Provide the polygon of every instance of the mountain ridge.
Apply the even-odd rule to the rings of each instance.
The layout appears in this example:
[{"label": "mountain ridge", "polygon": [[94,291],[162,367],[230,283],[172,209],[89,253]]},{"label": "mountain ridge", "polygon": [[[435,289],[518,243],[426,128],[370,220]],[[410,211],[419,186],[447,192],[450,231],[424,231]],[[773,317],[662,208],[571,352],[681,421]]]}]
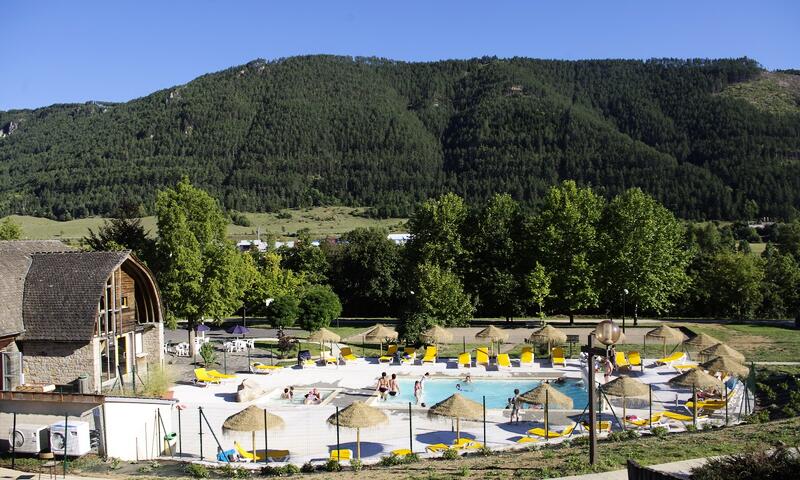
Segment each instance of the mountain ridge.
[{"label": "mountain ridge", "polygon": [[330,204],[373,206],[375,215],[404,216],[421,200],[451,190],[477,202],[504,191],[533,208],[550,185],[570,177],[610,195],[638,185],[683,218],[741,218],[753,214],[790,218],[800,207],[800,114],[763,111],[744,100],[719,94],[728,88],[757,80],[764,70],[753,60],[649,60],[563,61],[489,58],[416,63],[364,57],[306,56],[269,61],[259,60],[201,76],[189,82],[122,103],[97,101],[0,112],[0,128],[15,123],[14,131],[0,139],[0,214],[32,214],[62,219],[112,213],[123,200],[151,207],[155,191],[186,175],[218,197],[226,208],[245,211],[269,211],[284,207]]}]

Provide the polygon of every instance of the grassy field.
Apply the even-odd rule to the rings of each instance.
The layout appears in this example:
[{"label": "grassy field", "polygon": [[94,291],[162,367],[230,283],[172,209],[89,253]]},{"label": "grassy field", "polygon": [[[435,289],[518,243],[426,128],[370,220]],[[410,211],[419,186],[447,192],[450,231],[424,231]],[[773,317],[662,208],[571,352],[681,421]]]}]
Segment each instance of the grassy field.
[{"label": "grassy field", "polygon": [[[288,209],[273,213],[245,213],[253,226],[245,227],[229,224],[227,229],[229,237],[233,239],[253,238],[260,229],[262,235],[270,234],[280,239],[292,238],[298,230],[305,228],[309,229],[313,238],[320,238],[329,235],[339,235],[359,227],[375,226],[385,228],[390,231],[403,231],[406,219],[374,219],[360,216],[364,209],[345,207],[318,207],[306,209]],[[88,234],[89,229],[97,229],[103,224],[103,218],[95,217],[62,222],[43,218],[12,215],[12,220],[22,226],[24,239],[61,239],[71,241],[79,240]],[[155,216],[142,218],[143,225],[154,234],[156,230]]]}]

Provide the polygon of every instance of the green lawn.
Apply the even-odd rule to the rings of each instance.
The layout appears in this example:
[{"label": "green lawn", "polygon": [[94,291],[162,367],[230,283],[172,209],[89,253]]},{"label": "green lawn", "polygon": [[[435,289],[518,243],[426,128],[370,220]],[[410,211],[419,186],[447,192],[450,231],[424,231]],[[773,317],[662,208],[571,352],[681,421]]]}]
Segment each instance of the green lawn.
[{"label": "green lawn", "polygon": [[710,325],[694,325],[689,325],[694,331],[706,333],[728,344],[743,353],[749,361],[800,361],[800,329],[778,327],[765,325],[739,324],[722,325],[718,324]]},{"label": "green lawn", "polygon": [[[320,238],[329,235],[339,235],[359,227],[382,227],[392,231],[401,231],[405,229],[406,219],[401,218],[387,219],[373,219],[362,216],[364,208],[338,207],[317,207],[306,209],[288,209],[273,213],[244,213],[252,224],[249,228],[229,224],[227,231],[230,239],[254,238],[259,228],[262,235],[271,234],[280,239],[288,239],[302,228],[309,228],[312,238]],[[24,239],[60,239],[70,241],[77,241],[87,235],[90,228],[96,231],[103,223],[104,218],[94,217],[62,222],[36,217],[12,215],[12,220],[21,225]],[[142,218],[142,223],[152,234],[156,233],[156,218],[151,216]]]}]

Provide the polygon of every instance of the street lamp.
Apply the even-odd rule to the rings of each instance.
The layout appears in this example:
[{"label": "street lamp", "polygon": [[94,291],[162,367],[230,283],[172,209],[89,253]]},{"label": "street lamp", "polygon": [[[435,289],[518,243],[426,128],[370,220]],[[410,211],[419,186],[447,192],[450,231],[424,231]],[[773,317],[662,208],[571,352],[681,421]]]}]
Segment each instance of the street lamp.
[{"label": "street lamp", "polygon": [[594,331],[588,337],[587,356],[589,409],[589,437],[590,465],[596,464],[596,455],[597,443],[595,431],[596,427],[595,394],[596,395],[595,383],[594,354],[602,355],[604,350],[600,349],[596,353],[593,344],[593,337],[606,346],[615,344],[620,338],[622,333],[618,325],[611,320],[605,320],[597,324]]}]

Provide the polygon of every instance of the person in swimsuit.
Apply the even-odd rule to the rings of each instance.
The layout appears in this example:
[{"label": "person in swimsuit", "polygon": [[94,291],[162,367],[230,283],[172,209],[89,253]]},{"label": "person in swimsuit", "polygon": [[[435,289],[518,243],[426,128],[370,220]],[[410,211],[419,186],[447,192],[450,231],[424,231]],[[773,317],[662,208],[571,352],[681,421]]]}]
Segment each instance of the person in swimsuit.
[{"label": "person in swimsuit", "polygon": [[419,381],[415,381],[414,390],[415,403],[420,405],[422,394],[422,389],[421,382]]},{"label": "person in swimsuit", "polygon": [[510,423],[516,419],[516,422],[519,423],[520,417],[520,393],[519,389],[514,389],[514,396],[511,400],[511,408]]},{"label": "person in swimsuit", "polygon": [[321,401],[321,396],[319,392],[316,388],[312,388],[305,396],[304,404],[317,404]]},{"label": "person in swimsuit", "polygon": [[467,373],[464,380],[464,383],[472,383],[471,373]]},{"label": "person in swimsuit", "polygon": [[397,381],[396,374],[392,374],[391,376],[391,380],[389,382],[389,389],[388,394],[392,396],[396,396],[400,393],[400,389],[399,385]]},{"label": "person in swimsuit", "polygon": [[291,395],[288,388],[285,388],[280,398],[283,399],[287,400],[291,399]]},{"label": "person in swimsuit", "polygon": [[387,393],[389,389],[389,380],[387,377],[384,371],[378,381],[376,390],[378,391],[382,400],[386,400],[387,396]]}]

